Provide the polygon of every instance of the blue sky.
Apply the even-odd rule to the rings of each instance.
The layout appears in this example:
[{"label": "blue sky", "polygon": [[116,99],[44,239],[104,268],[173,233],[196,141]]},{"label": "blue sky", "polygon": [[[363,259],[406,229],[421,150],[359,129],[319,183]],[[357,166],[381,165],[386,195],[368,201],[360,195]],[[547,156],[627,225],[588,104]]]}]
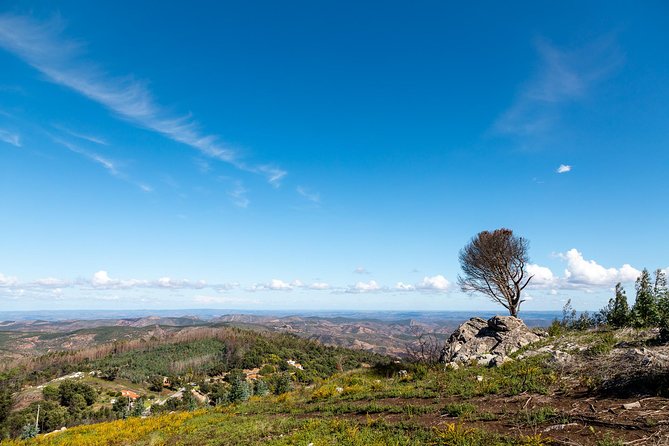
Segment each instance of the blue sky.
[{"label": "blue sky", "polygon": [[457,289],[458,251],[478,231],[506,226],[530,240],[534,281],[525,310],[559,309],[570,296],[578,310],[602,307],[617,280],[631,284],[641,268],[669,268],[667,190],[669,99],[669,8],[665,2],[538,2],[454,4],[443,2],[291,2],[78,2],[4,2],[0,14],[0,310],[99,308],[383,309],[461,310],[495,308],[483,297],[462,295]]}]

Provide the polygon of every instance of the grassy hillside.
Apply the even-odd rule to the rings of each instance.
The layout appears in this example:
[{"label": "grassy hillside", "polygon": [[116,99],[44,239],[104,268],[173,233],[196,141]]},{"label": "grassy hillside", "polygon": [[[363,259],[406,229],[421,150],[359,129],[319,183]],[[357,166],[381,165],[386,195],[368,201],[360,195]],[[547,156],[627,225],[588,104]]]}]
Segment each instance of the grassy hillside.
[{"label": "grassy hillside", "polygon": [[[212,396],[208,403],[195,401],[184,391],[182,399],[172,399],[174,406],[155,404],[177,389],[150,390],[147,382],[118,377],[112,381],[86,375],[75,381],[96,388],[97,400],[71,424],[90,423],[26,440],[5,440],[4,445],[257,445],[264,444],[287,445],[414,445],[423,444],[464,446],[493,445],[661,445],[668,435],[666,384],[668,376],[661,360],[669,353],[669,347],[657,344],[651,331],[627,330],[562,331],[514,354],[514,360],[493,368],[470,364],[454,369],[415,363],[399,363],[380,356],[326,347],[295,338],[236,330],[219,337],[164,344],[118,353],[84,363],[89,367],[125,364],[134,376],[156,372],[187,352],[202,356],[223,346],[241,345],[234,367],[264,363],[259,380],[269,383],[265,392],[249,385],[239,370],[231,367],[221,383],[208,382],[204,372],[195,378],[193,390]],[[107,411],[109,421],[96,423],[93,415],[111,405],[112,396],[121,388],[131,388],[145,396],[138,410],[124,411],[125,404]],[[26,415],[17,426],[34,419],[36,402],[18,412]],[[303,361],[304,371],[284,365],[288,356]],[[69,401],[76,400],[76,386],[70,386]],[[628,377],[643,375],[645,386]],[[643,374],[638,373],[641,364],[648,363],[650,357],[654,366],[645,365]],[[150,406],[153,414],[144,418]],[[60,410],[71,411],[70,405]],[[57,425],[43,431],[58,429]]]},{"label": "grassy hillside", "polygon": [[[528,391],[546,393],[556,378],[551,371],[541,366],[540,357],[496,369],[474,367],[453,371],[446,371],[414,366],[409,374],[400,373],[399,365],[392,363],[380,365],[374,369],[359,369],[335,374],[331,377],[280,395],[254,397],[247,401],[222,407],[161,415],[144,419],[136,418],[73,428],[27,441],[6,441],[3,445],[33,444],[54,445],[79,444],[83,445],[124,444],[153,445],[185,445],[214,444],[219,445],[254,444],[375,445],[461,444],[474,445],[507,444],[542,444],[541,437],[529,434],[508,436],[461,425],[455,418],[449,423],[434,423],[454,409],[444,401],[493,394],[511,396]],[[491,411],[475,414],[483,420],[496,418]],[[486,375],[483,381],[477,380],[478,372]]]},{"label": "grassy hillside", "polygon": [[[128,416],[205,406],[208,400],[219,404],[247,399],[253,394],[281,393],[332,375],[339,370],[346,370],[389,359],[373,353],[326,346],[288,334],[264,333],[225,327],[214,328],[208,327],[179,332],[160,338],[116,342],[74,352],[55,352],[25,362],[0,374],[0,436],[19,437],[41,410],[39,429],[47,432],[60,427],[123,418]],[[139,396],[137,401],[127,401],[122,392],[128,390]],[[253,373],[254,381],[247,381],[246,376]]]}]

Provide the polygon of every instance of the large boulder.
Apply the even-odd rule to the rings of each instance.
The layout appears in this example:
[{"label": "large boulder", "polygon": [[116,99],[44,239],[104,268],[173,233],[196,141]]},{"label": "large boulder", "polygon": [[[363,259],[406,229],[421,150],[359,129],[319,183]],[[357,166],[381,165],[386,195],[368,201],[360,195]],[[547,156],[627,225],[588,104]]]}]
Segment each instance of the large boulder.
[{"label": "large boulder", "polygon": [[494,316],[487,321],[487,325],[494,330],[498,332],[509,332],[523,327],[527,328],[522,320],[512,316]]},{"label": "large boulder", "polygon": [[508,355],[529,344],[537,341],[541,338],[529,329],[522,320],[509,316],[495,316],[487,320],[476,317],[469,320],[459,326],[451,335],[442,352],[442,361],[449,363],[469,363],[474,362],[484,365],[499,365],[509,360]]}]

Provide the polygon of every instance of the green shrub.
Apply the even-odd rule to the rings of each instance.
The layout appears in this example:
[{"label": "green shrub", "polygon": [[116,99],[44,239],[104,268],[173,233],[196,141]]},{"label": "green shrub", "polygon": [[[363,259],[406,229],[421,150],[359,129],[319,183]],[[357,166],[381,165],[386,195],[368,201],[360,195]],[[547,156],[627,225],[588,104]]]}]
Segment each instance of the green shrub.
[{"label": "green shrub", "polygon": [[269,394],[269,388],[267,384],[264,380],[258,379],[260,380],[256,380],[255,385],[255,391],[254,393],[259,396],[265,396]]},{"label": "green shrub", "polygon": [[290,374],[286,372],[274,375],[273,384],[273,389],[274,387],[273,394],[278,395],[291,391],[293,387],[292,379]]},{"label": "green shrub", "polygon": [[598,356],[608,354],[613,348],[616,345],[617,341],[613,332],[602,332],[597,335],[594,343],[586,350],[586,354],[592,356]]}]

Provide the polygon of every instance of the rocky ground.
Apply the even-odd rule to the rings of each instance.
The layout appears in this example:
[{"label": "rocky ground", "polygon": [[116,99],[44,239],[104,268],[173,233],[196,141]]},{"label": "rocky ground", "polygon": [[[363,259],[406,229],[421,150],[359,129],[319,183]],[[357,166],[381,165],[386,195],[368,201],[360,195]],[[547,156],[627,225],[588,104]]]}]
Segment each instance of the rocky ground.
[{"label": "rocky ground", "polygon": [[[471,413],[488,409],[495,421],[462,418],[465,424],[506,433],[510,429],[527,434],[532,432],[550,437],[552,442],[559,444],[611,444],[659,445],[669,443],[669,346],[657,343],[657,330],[640,330],[626,329],[614,331],[596,330],[565,332],[553,337],[543,330],[530,330],[521,320],[510,317],[496,316],[486,321],[480,318],[472,318],[456,329],[449,339],[441,355],[448,366],[455,369],[473,364],[495,367],[510,361],[521,361],[525,358],[540,357],[554,370],[558,378],[556,386],[546,395],[528,394],[504,398],[489,396],[467,400],[476,407]],[[599,434],[592,440],[595,430]],[[525,413],[526,423],[521,422]]]}]

